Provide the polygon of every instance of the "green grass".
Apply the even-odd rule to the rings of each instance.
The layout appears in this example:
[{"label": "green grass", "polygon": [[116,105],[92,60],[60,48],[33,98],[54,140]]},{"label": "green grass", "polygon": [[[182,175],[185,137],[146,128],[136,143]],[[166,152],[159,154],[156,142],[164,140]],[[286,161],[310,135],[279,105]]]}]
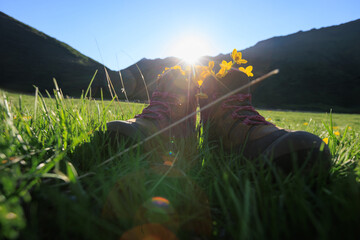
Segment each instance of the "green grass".
[{"label": "green grass", "polygon": [[[275,167],[266,167],[243,159],[240,155],[228,154],[220,150],[213,151],[213,147],[206,144],[194,144],[198,151],[190,156],[179,153],[177,162],[193,162],[192,168],[177,172],[174,168],[165,173],[149,169],[149,162],[154,160],[151,153],[142,152],[140,147],[119,155],[125,148],[125,143],[121,143],[115,148],[108,146],[106,137],[102,133],[105,122],[117,119],[128,119],[141,112],[144,105],[82,99],[65,99],[60,95],[50,98],[45,98],[0,92],[0,239],[119,239],[122,234],[131,228],[143,223],[147,200],[154,196],[163,196],[171,202],[167,213],[151,209],[149,217],[161,222],[181,239],[189,239],[189,235],[209,235],[204,239],[288,239],[292,238],[313,239],[354,239],[358,236],[360,220],[360,170],[359,166],[360,148],[359,136],[360,124],[360,115],[269,111],[260,111],[263,116],[280,127],[296,130],[304,130],[328,139],[333,163],[330,172],[324,175],[306,175],[299,170],[287,176],[282,175]],[[112,162],[101,164],[112,157]]]}]

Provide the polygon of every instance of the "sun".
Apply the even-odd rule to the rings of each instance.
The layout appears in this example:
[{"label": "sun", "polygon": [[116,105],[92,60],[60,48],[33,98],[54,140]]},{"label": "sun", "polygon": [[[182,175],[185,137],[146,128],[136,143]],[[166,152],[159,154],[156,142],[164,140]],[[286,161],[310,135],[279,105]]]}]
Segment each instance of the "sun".
[{"label": "sun", "polygon": [[171,55],[180,58],[188,64],[195,64],[199,59],[201,57],[209,54],[210,48],[208,42],[198,36],[190,35],[185,37],[181,38],[174,44],[172,48]]}]

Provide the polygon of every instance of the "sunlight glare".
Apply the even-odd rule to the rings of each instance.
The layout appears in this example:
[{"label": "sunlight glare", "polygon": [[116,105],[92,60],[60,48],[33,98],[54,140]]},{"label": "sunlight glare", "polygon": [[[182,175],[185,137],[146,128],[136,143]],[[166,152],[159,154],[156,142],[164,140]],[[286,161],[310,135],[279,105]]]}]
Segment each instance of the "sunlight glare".
[{"label": "sunlight glare", "polygon": [[207,42],[203,39],[199,37],[195,36],[188,36],[181,39],[176,43],[175,43],[173,48],[172,51],[172,55],[173,55],[182,59],[188,64],[192,64],[196,63],[199,59],[201,57],[209,54],[210,49]]}]

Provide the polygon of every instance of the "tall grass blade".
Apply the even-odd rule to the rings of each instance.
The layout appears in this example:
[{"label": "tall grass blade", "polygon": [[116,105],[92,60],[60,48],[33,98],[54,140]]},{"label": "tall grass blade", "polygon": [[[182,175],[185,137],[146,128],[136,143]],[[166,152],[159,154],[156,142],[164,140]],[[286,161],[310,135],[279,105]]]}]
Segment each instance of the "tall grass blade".
[{"label": "tall grass blade", "polygon": [[35,94],[34,109],[34,118],[33,116],[34,122],[36,122],[37,114],[38,97],[38,91],[39,93],[38,87],[34,86],[35,88]]},{"label": "tall grass blade", "polygon": [[[108,83],[109,90],[111,93],[112,98],[115,98],[117,101],[123,116],[124,116],[124,112],[118,97],[115,89],[113,85],[109,75],[104,65],[104,71],[105,69],[106,76]],[[115,93],[113,94],[112,95],[112,90]]]},{"label": "tall grass blade", "polygon": [[[121,70],[117,71],[119,72],[119,75],[122,88],[122,92],[124,93],[126,101],[129,102],[129,101],[126,90],[124,84],[121,72]],[[118,65],[119,65],[118,63],[118,59],[116,54],[116,60]]]},{"label": "tall grass blade", "polygon": [[88,93],[89,93],[89,90],[91,90],[91,86],[95,78],[98,71],[99,70],[96,70],[91,80],[85,93],[84,98],[86,98]]},{"label": "tall grass blade", "polygon": [[140,69],[137,64],[135,64],[140,74],[144,84],[145,90],[147,95],[148,103],[150,103],[150,98],[148,88],[146,82],[142,73]]},{"label": "tall grass blade", "polygon": [[61,101],[63,98],[62,92],[60,92],[60,90],[58,86],[57,82],[55,78],[53,78],[53,80],[55,87],[56,94],[54,95],[57,96]]}]

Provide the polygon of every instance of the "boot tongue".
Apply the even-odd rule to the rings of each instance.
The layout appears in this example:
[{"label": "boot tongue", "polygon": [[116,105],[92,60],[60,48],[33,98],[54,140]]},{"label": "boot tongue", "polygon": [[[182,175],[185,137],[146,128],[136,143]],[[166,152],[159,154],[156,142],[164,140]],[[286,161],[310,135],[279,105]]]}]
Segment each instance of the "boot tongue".
[{"label": "boot tongue", "polygon": [[[230,70],[226,76],[222,79],[221,78],[222,82],[228,89],[224,90],[224,94],[228,93],[229,92],[242,87],[249,83],[250,81],[247,75],[244,73],[238,70],[238,68],[235,68]],[[248,87],[244,89],[235,94],[238,96],[242,96],[240,97],[245,99],[241,101],[238,100],[231,103],[232,104],[239,106],[245,106],[252,107],[251,101],[250,88],[251,87]],[[245,115],[250,116],[259,115],[256,111],[252,110],[247,110],[245,109],[239,112],[240,115]]]},{"label": "boot tongue", "polygon": [[[237,69],[233,69],[229,71],[225,77],[220,79],[221,83],[223,84],[221,93],[225,94],[229,92],[239,88],[249,83],[250,82],[248,77],[247,77],[245,73],[241,72]],[[250,93],[250,88],[248,87],[237,93],[248,94]]]},{"label": "boot tongue", "polygon": [[181,72],[177,70],[170,70],[164,74],[158,79],[157,84],[158,91],[162,92],[166,92],[179,95],[182,95],[187,92],[187,81],[185,80],[185,76],[181,74]]},{"label": "boot tongue", "polygon": [[247,116],[252,116],[259,115],[257,111],[255,110],[251,104],[251,95],[249,94],[238,93],[229,97],[222,102],[222,109],[226,110],[226,109],[231,111],[229,112],[232,112],[234,118],[237,117],[241,116],[245,118],[249,117]]}]

